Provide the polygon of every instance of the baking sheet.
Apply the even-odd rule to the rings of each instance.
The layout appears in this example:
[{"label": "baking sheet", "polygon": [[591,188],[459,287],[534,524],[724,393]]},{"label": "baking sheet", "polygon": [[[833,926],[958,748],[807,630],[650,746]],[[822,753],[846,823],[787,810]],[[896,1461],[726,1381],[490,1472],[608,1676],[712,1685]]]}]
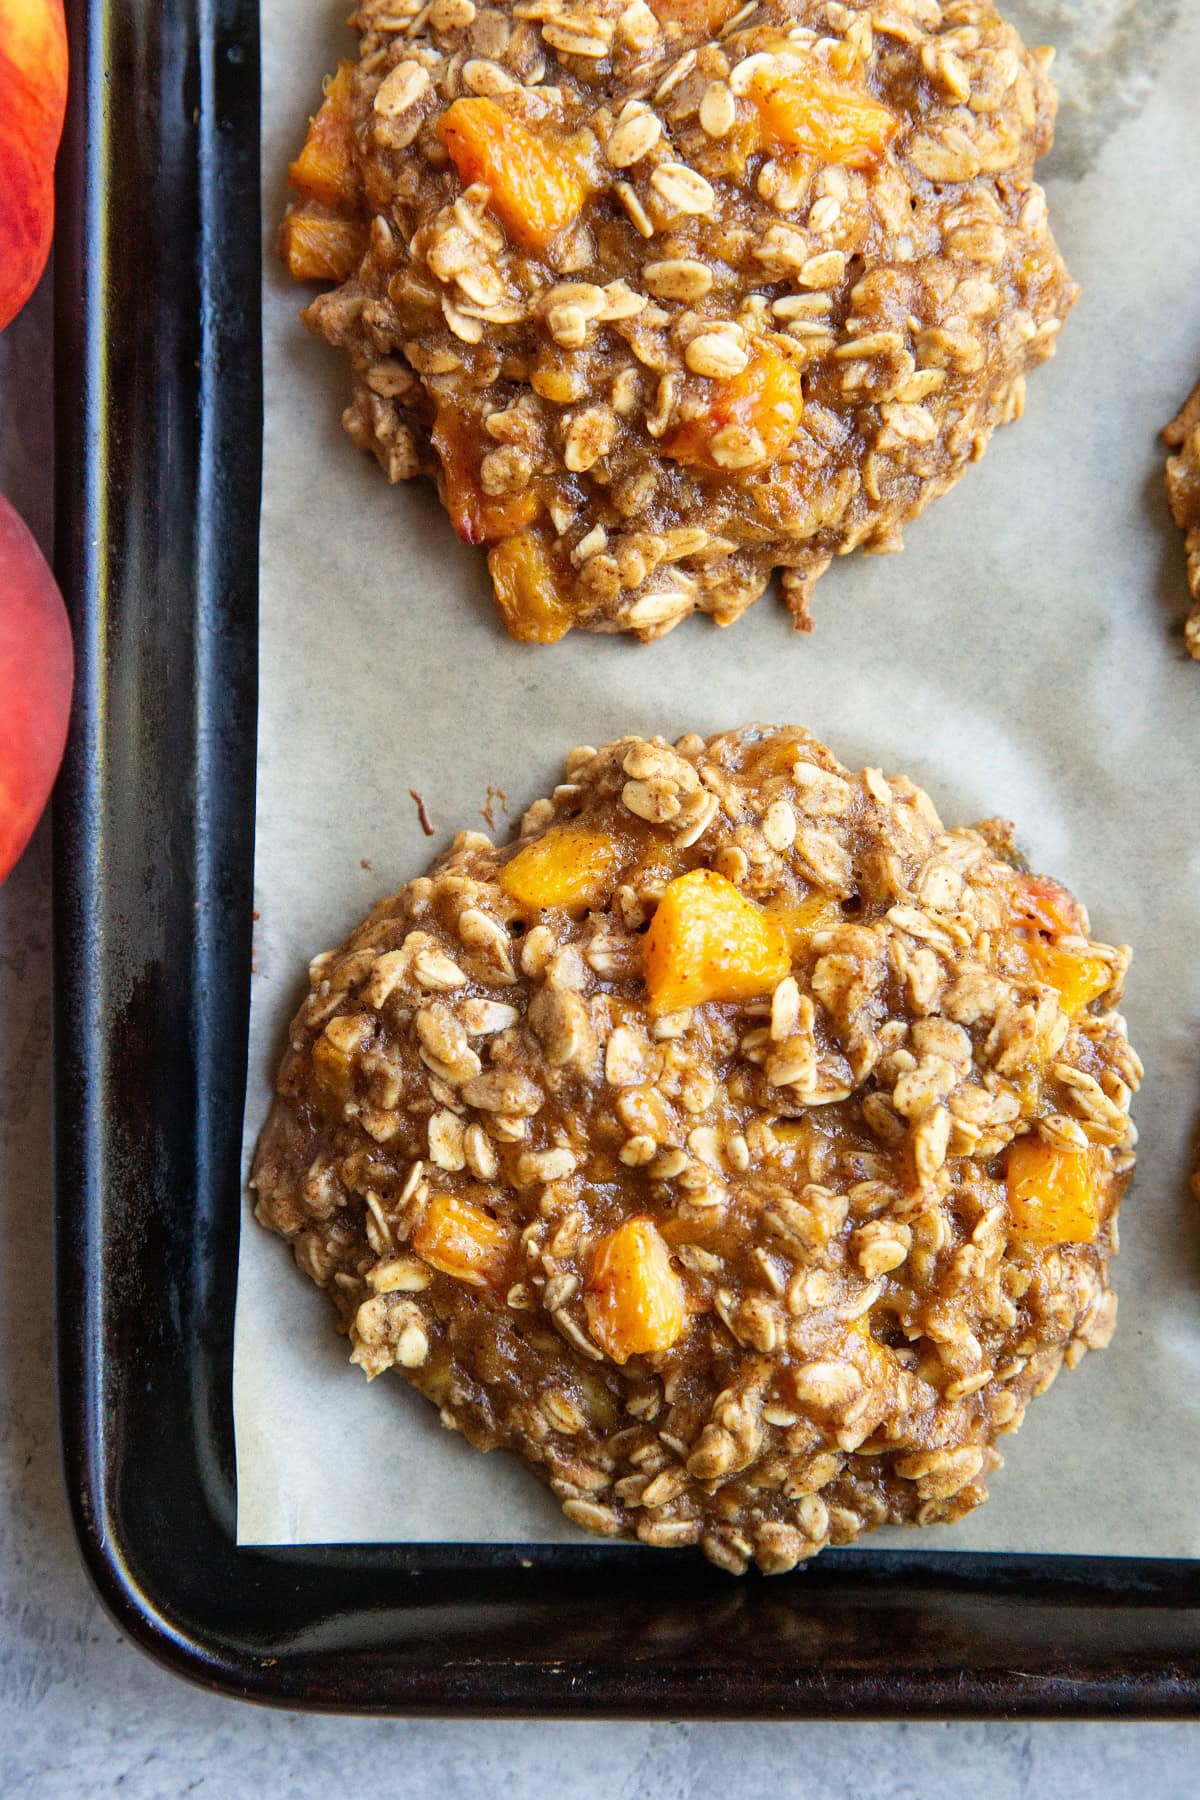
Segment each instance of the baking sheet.
[{"label": "baking sheet", "polygon": [[[1163,499],[1161,430],[1200,371],[1200,235],[1195,228],[1195,90],[1200,71],[1200,10],[1166,0],[1028,0],[1007,9],[1030,41],[1058,44],[1059,145],[1044,171],[1055,232],[1084,291],[1054,360],[1031,377],[1026,420],[999,433],[982,464],[912,527],[903,557],[843,559],[816,587],[816,635],[801,638],[769,595],[727,633],[694,619],[654,646],[575,633],[549,650],[511,644],[491,610],[482,555],[458,544],[429,486],[392,488],[339,430],[348,387],[343,359],[298,326],[299,296],[268,252],[264,274],[265,452],[262,518],[256,949],[246,1121],[247,1165],[307,963],[481,814],[492,783],[506,790],[512,818],[555,781],[566,750],[630,731],[709,732],[755,719],[806,724],[853,766],[875,761],[926,784],[949,824],[1005,813],[1035,866],[1063,878],[1089,903],[1096,935],[1136,946],[1126,1011],[1148,1075],[1134,1112],[1143,1137],[1138,1172],[1122,1213],[1118,1336],[1033,1406],[984,1507],[949,1533],[876,1533],[870,1546],[1200,1556],[1200,1211],[1187,1193],[1188,1154],[1200,1106],[1200,849],[1194,775],[1200,726],[1200,669],[1182,653],[1183,552]],[[368,1384],[350,1367],[327,1300],[295,1271],[285,1246],[255,1225],[246,1206],[234,1343],[239,1542],[437,1541],[546,1542],[576,1537],[549,1494],[513,1457],[480,1457],[439,1427],[434,1409],[393,1378]],[[353,48],[336,0],[262,0],[264,209],[268,250],[283,203],[282,170],[299,143],[323,73]],[[438,835],[424,838],[408,788],[424,794]]]}]

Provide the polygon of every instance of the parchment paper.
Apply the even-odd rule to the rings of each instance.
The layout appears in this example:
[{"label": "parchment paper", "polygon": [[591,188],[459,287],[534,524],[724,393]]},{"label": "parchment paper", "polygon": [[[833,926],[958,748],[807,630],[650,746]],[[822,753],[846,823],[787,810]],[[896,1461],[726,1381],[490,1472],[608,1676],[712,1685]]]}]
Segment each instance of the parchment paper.
[{"label": "parchment paper", "polygon": [[[708,732],[755,719],[806,724],[854,766],[874,761],[926,784],[950,824],[998,813],[1014,818],[1033,865],[1063,878],[1088,902],[1097,935],[1136,946],[1126,1012],[1148,1074],[1134,1113],[1143,1135],[1138,1173],[1122,1213],[1117,1338],[1034,1404],[984,1507],[949,1533],[916,1533],[925,1547],[1200,1556],[1200,1212],[1187,1194],[1188,1149],[1200,1106],[1200,829],[1195,797],[1200,669],[1182,654],[1183,550],[1163,500],[1161,429],[1200,372],[1200,260],[1195,97],[1200,81],[1200,9],[1149,0],[1015,0],[1009,9],[1030,42],[1056,42],[1063,103],[1057,151],[1045,170],[1054,229],[1084,293],[1053,361],[1031,377],[1026,420],[999,433],[982,464],[912,527],[903,557],[843,559],[816,588],[816,636],[800,638],[770,595],[726,633],[693,619],[654,647],[575,633],[551,650],[511,644],[492,614],[482,556],[459,545],[428,486],[392,488],[338,427],[348,385],[342,356],[307,337],[295,318],[301,299],[268,252],[264,283],[266,418],[262,527],[256,951],[246,1123],[247,1161],[268,1105],[270,1084],[310,955],[339,942],[376,899],[419,871],[458,826],[476,825],[491,783],[507,790],[512,816],[555,782],[566,749],[629,731]],[[246,1209],[238,1287],[235,1384],[240,1542],[550,1540],[574,1535],[539,1482],[512,1458],[470,1452],[398,1378],[365,1384],[332,1326],[332,1309]],[[283,202],[282,172],[337,54],[353,54],[338,0],[263,0],[263,150],[268,251]],[[439,835],[423,838],[408,788],[424,794]],[[901,1534],[881,1532],[871,1547],[897,1547]]]}]

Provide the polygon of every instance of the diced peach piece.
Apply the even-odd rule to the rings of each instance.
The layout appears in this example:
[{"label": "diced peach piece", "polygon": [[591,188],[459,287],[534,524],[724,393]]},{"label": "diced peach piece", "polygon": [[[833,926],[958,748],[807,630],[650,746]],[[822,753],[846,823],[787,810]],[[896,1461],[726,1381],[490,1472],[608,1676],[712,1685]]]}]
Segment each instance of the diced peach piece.
[{"label": "diced peach piece", "polygon": [[627,842],[623,858],[623,878],[645,893],[660,892],[670,880],[686,869],[686,856],[675,847],[673,841],[659,830],[639,820],[631,820],[625,823]]},{"label": "diced peach piece", "polygon": [[532,487],[514,495],[492,496],[485,492],[478,477],[478,451],[473,451],[470,435],[460,414],[445,405],[438,410],[430,438],[440,461],[443,475],[445,503],[456,533],[465,542],[475,544],[505,539],[533,521],[541,507],[538,496]]},{"label": "diced peach piece", "polygon": [[1068,890],[1047,876],[1021,876],[1017,896],[1017,958],[1025,962],[1033,978],[1058,990],[1063,1010],[1073,1017],[1109,987],[1113,973],[1105,959],[1062,939],[1077,939],[1085,936],[1085,916],[1081,907]]},{"label": "diced peach piece", "polygon": [[314,1075],[319,1090],[325,1098],[340,1106],[352,1099],[355,1062],[367,1043],[373,1027],[370,1015],[358,1013],[335,1016],[328,1021],[323,1032],[313,1045],[311,1055]]},{"label": "diced peach piece", "polygon": [[513,1242],[508,1229],[478,1205],[448,1193],[433,1193],[429,1199],[411,1240],[414,1252],[430,1266],[470,1286],[482,1288],[498,1287],[506,1281],[512,1260]]},{"label": "diced peach piece", "polygon": [[771,1120],[770,1129],[771,1137],[774,1141],[772,1152],[774,1158],[788,1170],[806,1163],[814,1147],[814,1141],[820,1134],[809,1118],[785,1119]]},{"label": "diced peach piece", "polygon": [[792,960],[805,953],[814,934],[844,922],[844,916],[838,902],[819,892],[814,892],[794,905],[772,905],[767,908],[768,916],[778,924],[783,932]]},{"label": "diced peach piece", "polygon": [[0,0],[0,330],[4,329],[33,293],[47,260],[54,229],[54,167],[63,121],[68,79],[68,47],[62,0]]},{"label": "diced peach piece", "polygon": [[354,153],[355,143],[350,104],[353,64],[343,60],[334,75],[327,80],[324,102],[311,122],[303,149],[288,170],[288,184],[305,197],[333,208],[343,207],[353,202],[358,184]]},{"label": "diced peach piece", "polygon": [[530,386],[539,397],[555,405],[565,405],[581,397],[582,390],[578,373],[566,364],[564,353],[543,344],[529,376]]},{"label": "diced peach piece", "polygon": [[280,250],[292,278],[299,281],[320,280],[341,282],[347,279],[357,267],[366,249],[367,233],[361,222],[304,207],[293,208],[286,216],[280,234]]},{"label": "diced peach piece", "polygon": [[437,130],[465,186],[483,182],[491,194],[491,207],[511,238],[528,250],[542,250],[579,212],[588,193],[577,164],[568,150],[553,145],[495,100],[484,96],[457,99],[439,119]]},{"label": "diced peach piece", "polygon": [[[739,473],[775,460],[791,441],[802,418],[804,402],[801,370],[767,340],[760,340],[744,371],[726,380],[712,382],[712,396],[707,413],[679,423],[661,440],[665,454],[681,463],[713,469],[736,468]],[[758,434],[762,451],[753,463],[737,461],[742,451],[723,452],[724,433]],[[721,461],[723,453],[734,458],[728,464]]]},{"label": "diced peach piece", "polygon": [[648,1135],[661,1145],[670,1142],[673,1134],[672,1116],[663,1097],[653,1084],[641,1084],[622,1089],[617,1096],[614,1109],[620,1121],[630,1135]]},{"label": "diced peach piece", "polygon": [[706,36],[716,36],[743,3],[743,0],[651,0],[651,10],[662,24],[678,23],[690,31],[697,31]]},{"label": "diced peach piece", "polygon": [[1097,956],[1033,937],[1025,946],[1034,977],[1057,990],[1063,1010],[1070,1016],[1078,1014],[1110,985],[1113,973],[1107,962]]},{"label": "diced peach piece", "polygon": [[1039,1246],[1092,1242],[1099,1227],[1101,1204],[1094,1152],[1074,1153],[1059,1151],[1031,1134],[1017,1139],[1008,1149],[1006,1169],[1008,1205],[1014,1235]]},{"label": "diced peach piece", "polygon": [[555,826],[517,852],[500,872],[499,885],[513,900],[532,909],[581,907],[594,904],[608,893],[611,874],[619,857],[619,847],[609,835],[575,825]]},{"label": "diced peach piece", "polygon": [[497,544],[487,553],[497,606],[510,637],[523,642],[553,643],[561,639],[571,627],[572,619],[569,607],[561,592],[556,570],[543,544],[534,532],[521,531]]},{"label": "diced peach piece", "polygon": [[316,1084],[325,1097],[341,1102],[349,1097],[352,1068],[350,1058],[327,1038],[322,1037],[313,1045],[312,1062]]},{"label": "diced peach piece", "polygon": [[777,72],[762,71],[750,79],[748,93],[758,113],[760,140],[765,149],[806,154],[825,162],[862,169],[879,158],[901,125],[899,119],[858,84],[837,78],[814,61],[804,62],[789,58]]},{"label": "diced peach piece", "polygon": [[874,1383],[890,1379],[896,1372],[896,1360],[891,1351],[874,1335],[869,1312],[861,1314],[847,1326],[846,1342],[850,1360]]},{"label": "diced peach piece", "polygon": [[714,871],[697,868],[667,884],[645,939],[644,966],[650,1012],[659,1016],[707,1001],[745,1000],[768,993],[790,970],[790,957],[784,930],[776,919],[742,895],[728,879]]},{"label": "diced peach piece", "polygon": [[585,1304],[591,1337],[614,1362],[625,1363],[630,1356],[663,1352],[676,1342],[687,1329],[688,1317],[682,1282],[671,1261],[668,1246],[653,1221],[646,1217],[629,1220],[600,1242],[594,1255],[586,1287]]},{"label": "diced peach piece", "polygon": [[62,756],[67,733],[73,681],[73,653],[70,626],[62,595],[31,532],[9,502],[0,495],[0,702],[0,884],[21,855],[47,802]]}]

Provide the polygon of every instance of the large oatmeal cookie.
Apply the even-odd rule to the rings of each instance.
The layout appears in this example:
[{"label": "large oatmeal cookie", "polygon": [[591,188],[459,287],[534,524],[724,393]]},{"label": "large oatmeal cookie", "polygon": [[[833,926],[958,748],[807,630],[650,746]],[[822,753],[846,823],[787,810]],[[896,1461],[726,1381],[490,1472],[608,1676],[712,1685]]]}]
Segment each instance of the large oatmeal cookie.
[{"label": "large oatmeal cookie", "polygon": [[486,544],[498,606],[514,637],[550,642],[574,625],[656,638],[696,609],[729,624],[756,598],[777,567],[797,623],[806,625],[809,588],[836,553],[898,550],[902,527],[981,455],[993,427],[1021,414],[1026,372],[1050,354],[1075,292],[1049,231],[1033,164],[1050,147],[1055,101],[1044,51],[1030,52],[987,0],[760,0],[525,0],[487,6],[471,0],[365,0],[356,13],[361,61],[340,65],[290,177],[299,197],[285,221],[282,246],[294,275],[341,280],[305,312],[310,328],[350,351],[354,381],[346,428],[394,480],[432,475],[461,537]]},{"label": "large oatmeal cookie", "polygon": [[880,1523],[952,1521],[984,1500],[998,1435],[1018,1427],[1028,1400],[1112,1332],[1117,1302],[1107,1286],[1119,1198],[1134,1160],[1129,1103],[1142,1071],[1115,1008],[1129,953],[1090,941],[1086,912],[1063,888],[1014,865],[1004,825],[945,830],[927,796],[904,777],[850,771],[803,731],[751,728],[714,739],[637,740],[571,753],[563,786],[531,808],[513,844],[465,832],[431,872],[380,903],[343,948],[315,960],[254,1166],[260,1219],[290,1240],[301,1268],[329,1290],[367,1375],[395,1367],[479,1448],[514,1448],[541,1470],[577,1525],[658,1545],[699,1545],[724,1568],[780,1570]]},{"label": "large oatmeal cookie", "polygon": [[1181,411],[1162,433],[1165,441],[1175,453],[1166,460],[1166,486],[1173,519],[1184,533],[1188,584],[1193,603],[1185,628],[1185,643],[1190,655],[1200,661],[1200,385],[1199,381]]}]

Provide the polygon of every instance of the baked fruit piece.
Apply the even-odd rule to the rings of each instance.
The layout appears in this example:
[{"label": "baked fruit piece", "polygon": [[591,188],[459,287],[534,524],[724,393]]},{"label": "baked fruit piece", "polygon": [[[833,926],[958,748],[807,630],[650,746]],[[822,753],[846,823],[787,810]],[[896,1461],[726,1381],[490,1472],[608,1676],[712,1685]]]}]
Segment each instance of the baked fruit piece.
[{"label": "baked fruit piece", "polygon": [[1191,657],[1200,661],[1200,384],[1198,382],[1181,411],[1164,431],[1164,440],[1176,453],[1166,459],[1166,483],[1169,502],[1175,523],[1185,534],[1188,585],[1194,603],[1185,626],[1185,643]]},{"label": "baked fruit piece", "polygon": [[1107,1284],[1119,1199],[1134,1161],[1128,1105],[1142,1072],[1115,1007],[1129,953],[1091,941],[1085,911],[1060,885],[1015,867],[1005,825],[945,830],[927,796],[904,777],[849,771],[802,730],[751,728],[713,739],[626,740],[570,754],[564,783],[526,814],[519,840],[502,847],[465,832],[430,872],[379,904],[343,948],[315,960],[254,1165],[258,1218],[290,1240],[300,1267],[329,1291],[367,1376],[395,1367],[480,1449],[516,1449],[544,1475],[576,1525],[657,1545],[698,1545],[723,1568],[777,1571],[883,1523],[952,1521],[984,1501],[998,1436],[1017,1429],[1029,1399],[1112,1334],[1117,1303]]},{"label": "baked fruit piece", "polygon": [[356,13],[361,61],[340,64],[289,178],[297,197],[283,225],[282,249],[293,275],[341,282],[306,309],[308,326],[350,353],[354,387],[345,427],[394,480],[433,476],[459,536],[486,546],[498,609],[514,638],[551,642],[572,626],[658,637],[696,609],[727,625],[758,596],[777,567],[797,625],[807,625],[809,586],[838,552],[899,550],[901,528],[980,456],[994,427],[1021,414],[1026,372],[1050,354],[1075,292],[1050,234],[1033,163],[1050,148],[1055,101],[1044,50],[1030,52],[988,1],[767,0],[735,9],[734,0],[527,0],[485,6],[472,0],[365,0]]}]

